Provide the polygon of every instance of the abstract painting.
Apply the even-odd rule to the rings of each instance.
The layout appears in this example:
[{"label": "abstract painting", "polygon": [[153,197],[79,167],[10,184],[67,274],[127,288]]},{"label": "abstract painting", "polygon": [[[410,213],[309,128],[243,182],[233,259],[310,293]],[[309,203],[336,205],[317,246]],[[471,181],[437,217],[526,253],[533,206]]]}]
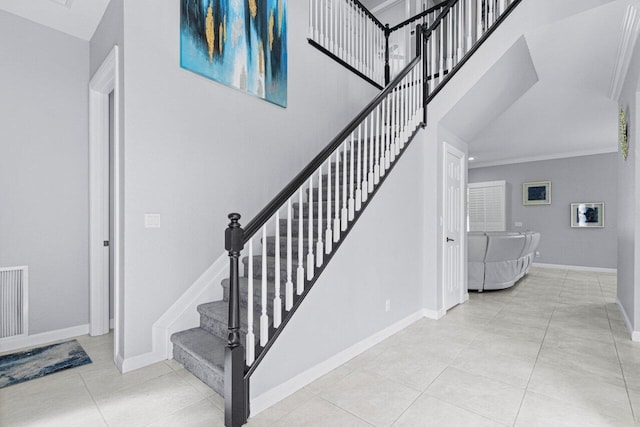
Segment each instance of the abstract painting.
[{"label": "abstract painting", "polygon": [[229,86],[251,94],[283,107],[287,105],[287,0],[181,0],[181,67]]}]

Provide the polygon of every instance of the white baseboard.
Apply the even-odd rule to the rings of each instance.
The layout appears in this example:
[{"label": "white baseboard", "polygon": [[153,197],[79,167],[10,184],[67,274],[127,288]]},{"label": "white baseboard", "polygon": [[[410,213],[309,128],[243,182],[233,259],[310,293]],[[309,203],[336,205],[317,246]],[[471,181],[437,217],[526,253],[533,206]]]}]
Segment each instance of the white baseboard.
[{"label": "white baseboard", "polygon": [[251,399],[251,415],[254,416],[282,400],[314,381],[391,336],[419,320],[423,317],[423,311],[419,311],[405,318],[359,342],[315,366],[299,374],[287,381],[267,391],[256,397]]},{"label": "white baseboard", "polygon": [[57,330],[32,335],[13,337],[4,339],[0,339],[0,352],[12,351],[27,347],[31,347],[51,343],[53,342],[89,334],[89,324]]},{"label": "white baseboard", "polygon": [[[446,315],[446,310],[442,309],[438,310],[423,309],[422,312],[422,316],[433,320],[438,320],[442,318]],[[468,293],[467,296],[468,298]]]},{"label": "white baseboard", "polygon": [[565,265],[553,264],[537,263],[533,263],[533,267],[556,269],[563,269],[575,271],[601,272],[604,273],[617,273],[617,268],[609,268],[591,267],[583,266]]},{"label": "white baseboard", "polygon": [[628,316],[624,307],[618,298],[616,298],[616,304],[622,315],[626,327],[632,341],[636,342],[640,342],[640,331],[634,331],[633,326]]},{"label": "white baseboard", "polygon": [[469,298],[469,293],[467,292],[465,292],[464,296],[463,294],[463,299],[462,303],[464,303],[468,302],[470,297]]},{"label": "white baseboard", "polygon": [[117,357],[116,363],[120,369],[123,374],[163,361],[168,359],[162,351],[155,352],[151,352],[145,353],[134,357],[126,358],[121,361]]}]

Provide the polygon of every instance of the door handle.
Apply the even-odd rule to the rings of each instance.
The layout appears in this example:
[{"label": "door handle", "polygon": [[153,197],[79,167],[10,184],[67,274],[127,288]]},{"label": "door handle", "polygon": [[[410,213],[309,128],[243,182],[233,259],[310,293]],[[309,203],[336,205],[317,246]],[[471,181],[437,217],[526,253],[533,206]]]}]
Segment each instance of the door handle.
[{"label": "door handle", "polygon": [[455,242],[455,240],[448,237],[446,239],[447,244],[449,242]]}]

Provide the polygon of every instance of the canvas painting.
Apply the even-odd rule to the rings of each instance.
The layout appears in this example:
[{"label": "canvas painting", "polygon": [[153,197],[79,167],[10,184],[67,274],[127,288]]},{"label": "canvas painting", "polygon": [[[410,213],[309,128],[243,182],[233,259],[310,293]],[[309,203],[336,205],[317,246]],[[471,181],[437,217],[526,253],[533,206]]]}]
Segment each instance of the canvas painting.
[{"label": "canvas painting", "polygon": [[283,107],[287,106],[287,0],[181,0],[181,67],[226,85],[256,96]]}]

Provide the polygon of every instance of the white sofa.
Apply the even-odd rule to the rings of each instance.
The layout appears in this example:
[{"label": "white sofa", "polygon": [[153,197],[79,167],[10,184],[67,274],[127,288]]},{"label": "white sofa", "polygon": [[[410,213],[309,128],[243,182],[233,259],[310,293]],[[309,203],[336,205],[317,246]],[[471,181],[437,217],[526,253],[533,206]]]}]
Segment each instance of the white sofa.
[{"label": "white sofa", "polygon": [[540,240],[540,233],[536,232],[469,232],[468,237],[468,289],[481,291],[505,289],[512,286],[529,271],[533,260],[534,254]]}]

